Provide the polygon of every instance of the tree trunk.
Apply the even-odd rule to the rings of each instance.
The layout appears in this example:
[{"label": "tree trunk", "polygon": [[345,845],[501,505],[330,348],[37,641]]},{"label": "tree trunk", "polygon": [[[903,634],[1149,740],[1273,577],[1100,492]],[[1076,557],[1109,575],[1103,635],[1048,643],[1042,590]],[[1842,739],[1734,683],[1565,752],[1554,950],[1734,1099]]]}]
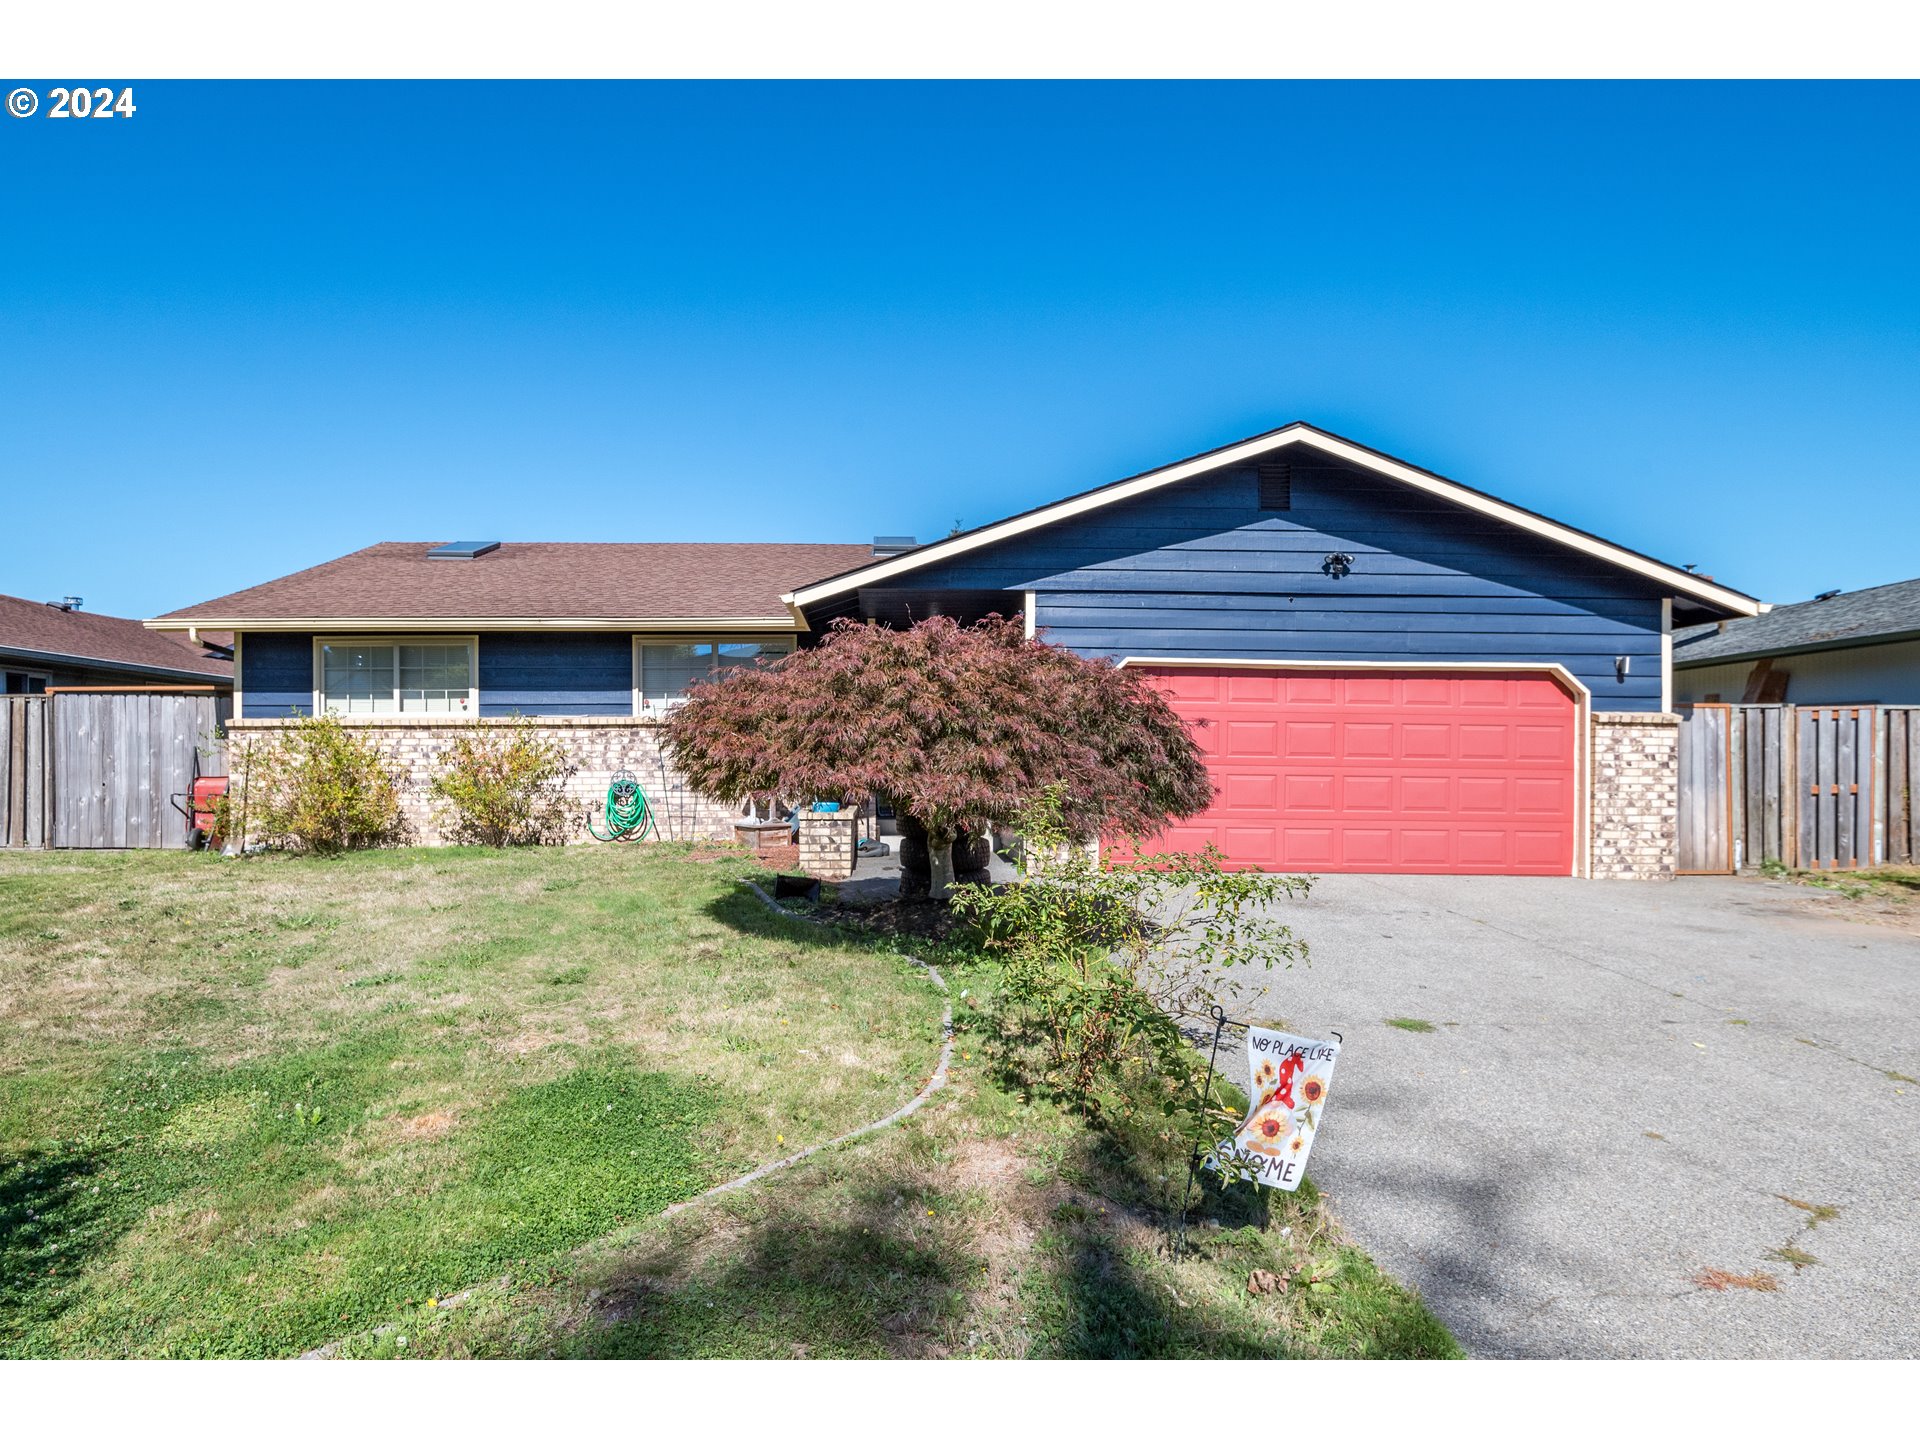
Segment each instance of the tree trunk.
[{"label": "tree trunk", "polygon": [[937,836],[930,833],[927,838],[928,854],[930,865],[928,898],[935,902],[943,903],[949,900],[955,880],[954,857],[955,847],[951,836]]}]

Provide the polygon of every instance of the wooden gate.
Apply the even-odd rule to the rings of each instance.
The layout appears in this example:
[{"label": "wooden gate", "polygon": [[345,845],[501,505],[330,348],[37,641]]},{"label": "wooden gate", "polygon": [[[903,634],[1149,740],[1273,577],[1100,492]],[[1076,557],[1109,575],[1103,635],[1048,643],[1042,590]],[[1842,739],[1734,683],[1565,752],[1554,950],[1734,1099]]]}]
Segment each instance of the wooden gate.
[{"label": "wooden gate", "polygon": [[1676,872],[1682,874],[1729,874],[1735,869],[1733,792],[1734,779],[1732,706],[1703,703],[1676,707],[1680,717],[1678,759],[1679,803]]},{"label": "wooden gate", "polygon": [[51,823],[48,788],[51,761],[49,714],[51,703],[47,696],[0,696],[0,847],[40,849],[48,845]]},{"label": "wooden gate", "polygon": [[1772,863],[1807,869],[1851,869],[1886,863],[1920,863],[1920,807],[1911,795],[1915,779],[1920,779],[1920,709],[1868,706],[1716,705],[1681,706],[1677,870],[1682,873],[1722,873]]},{"label": "wooden gate", "polygon": [[231,711],[231,697],[212,693],[56,690],[52,694],[52,846],[66,848],[176,848],[188,844],[187,822],[172,801],[188,793],[195,775],[225,774],[224,754],[217,737]]},{"label": "wooden gate", "polygon": [[1868,706],[1796,707],[1799,788],[1798,805],[1799,864],[1802,868],[1853,869],[1874,863],[1875,707]]}]

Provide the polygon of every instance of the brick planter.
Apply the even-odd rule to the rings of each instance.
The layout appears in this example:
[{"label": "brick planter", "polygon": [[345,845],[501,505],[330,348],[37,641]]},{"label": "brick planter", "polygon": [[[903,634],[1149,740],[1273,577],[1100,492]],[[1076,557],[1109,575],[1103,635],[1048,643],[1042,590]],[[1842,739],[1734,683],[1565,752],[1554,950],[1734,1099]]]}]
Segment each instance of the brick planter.
[{"label": "brick planter", "polygon": [[799,849],[799,867],[804,874],[826,881],[839,881],[849,878],[855,870],[858,820],[852,812],[803,813],[800,818]]}]

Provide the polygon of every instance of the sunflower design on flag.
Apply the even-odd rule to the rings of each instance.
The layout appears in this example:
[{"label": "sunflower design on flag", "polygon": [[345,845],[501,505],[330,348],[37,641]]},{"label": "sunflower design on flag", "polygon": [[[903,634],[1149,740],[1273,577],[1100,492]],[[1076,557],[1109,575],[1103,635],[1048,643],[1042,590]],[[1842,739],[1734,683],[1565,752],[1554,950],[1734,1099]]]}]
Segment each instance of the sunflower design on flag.
[{"label": "sunflower design on flag", "polygon": [[1224,1140],[1205,1162],[1209,1167],[1231,1171],[1236,1178],[1291,1191],[1302,1182],[1340,1046],[1335,1042],[1250,1027],[1247,1036],[1251,1111],[1229,1140]]},{"label": "sunflower design on flag", "polygon": [[1285,1107],[1273,1104],[1258,1107],[1243,1125],[1235,1137],[1237,1145],[1247,1152],[1278,1156],[1294,1131],[1292,1117]]}]

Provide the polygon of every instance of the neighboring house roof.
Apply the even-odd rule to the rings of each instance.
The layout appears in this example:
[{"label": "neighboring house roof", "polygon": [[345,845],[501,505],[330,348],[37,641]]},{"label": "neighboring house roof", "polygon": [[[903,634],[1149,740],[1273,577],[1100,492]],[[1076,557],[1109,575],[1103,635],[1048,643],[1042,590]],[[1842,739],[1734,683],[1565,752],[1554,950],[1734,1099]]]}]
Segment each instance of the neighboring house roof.
[{"label": "neighboring house roof", "polygon": [[1300,421],[888,558],[870,559],[856,568],[797,588],[782,598],[797,609],[908,573],[918,568],[1212,471],[1295,445],[1305,445],[1542,536],[1647,578],[1710,611],[1733,616],[1754,616],[1767,608],[1753,597],[1588,534]]},{"label": "neighboring house roof", "polygon": [[1920,638],[1920,579],[1831,595],[1825,599],[1777,606],[1759,617],[1677,630],[1674,635],[1674,663],[1677,668]]},{"label": "neighboring house roof", "polygon": [[873,555],[869,544],[735,543],[597,543],[507,542],[472,559],[428,559],[431,541],[379,543],[308,569],[150,620],[149,628],[178,630],[194,624],[246,631],[394,627],[427,629],[618,628],[668,630],[690,624],[734,623],[751,628],[791,630],[796,622],[779,597],[789,588],[813,577],[848,568]]},{"label": "neighboring house roof", "polygon": [[[137,620],[74,610],[17,597],[0,595],[0,654],[19,664],[114,670],[126,673],[130,681],[191,677],[202,681],[231,682],[232,660],[205,653],[204,646],[176,636],[151,633]],[[202,642],[214,639],[203,634]]]}]

